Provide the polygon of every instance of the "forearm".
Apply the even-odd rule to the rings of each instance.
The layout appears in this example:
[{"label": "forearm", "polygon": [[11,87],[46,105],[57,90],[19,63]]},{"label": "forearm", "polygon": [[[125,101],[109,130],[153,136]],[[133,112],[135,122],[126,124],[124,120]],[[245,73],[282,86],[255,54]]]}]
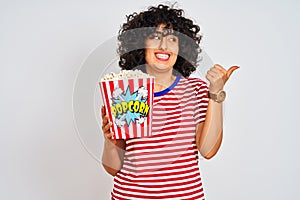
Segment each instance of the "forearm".
[{"label": "forearm", "polygon": [[102,156],[102,164],[104,168],[107,172],[113,176],[115,176],[117,173],[121,168],[123,164],[123,159],[125,150],[125,142],[122,140],[115,140],[114,143],[107,139],[105,139],[104,146],[104,148]]},{"label": "forearm", "polygon": [[[223,118],[222,103],[218,103],[210,99],[208,104],[208,108],[206,114],[206,119],[204,123],[200,123],[197,125],[196,136],[196,143],[201,155],[208,159],[214,156],[217,152],[222,142],[223,132]],[[210,94],[215,94],[211,97],[216,98],[218,97],[216,96],[220,97],[219,102],[223,101],[225,96],[224,91],[222,96],[219,96],[222,92],[224,86],[233,72],[235,70],[239,68],[238,66],[232,66],[227,70],[220,65],[216,64],[207,72],[206,77],[210,84],[209,89]]]},{"label": "forearm", "polygon": [[199,151],[202,156],[208,159],[214,156],[217,152],[221,144],[223,135],[223,120],[222,103],[218,103],[210,99],[208,105],[208,107],[206,113],[206,119],[202,127],[198,128],[197,126],[197,136],[196,134],[197,147]]}]

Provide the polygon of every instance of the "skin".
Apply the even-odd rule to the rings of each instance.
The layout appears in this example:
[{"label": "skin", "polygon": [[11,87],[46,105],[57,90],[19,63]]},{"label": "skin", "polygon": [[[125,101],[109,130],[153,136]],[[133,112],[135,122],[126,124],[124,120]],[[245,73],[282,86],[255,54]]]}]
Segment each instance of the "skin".
[{"label": "skin", "polygon": [[115,140],[117,139],[111,139],[114,134],[113,132],[110,132],[110,128],[112,124],[113,123],[109,122],[109,118],[107,114],[106,115],[104,107],[103,105],[101,109],[102,119],[102,128],[104,135],[105,140],[104,143],[104,148],[102,158],[102,164],[104,168],[107,172],[113,176],[115,176],[118,171],[120,170],[123,164],[124,153],[125,147],[125,141],[121,139]]},{"label": "skin", "polygon": [[[148,37],[145,42],[145,59],[147,64],[146,67],[146,72],[151,75],[156,77],[154,91],[156,92],[161,91],[169,86],[173,83],[176,78],[172,73],[173,71],[173,67],[176,62],[178,56],[179,46],[179,41],[178,37],[171,34],[164,37],[160,34],[153,34]],[[166,33],[168,30],[164,29],[165,25],[162,24],[157,27],[157,32]],[[157,54],[169,55],[168,59],[163,60],[158,58]]]},{"label": "skin", "polygon": [[[155,80],[154,91],[156,92],[164,90],[172,84],[176,77],[172,74],[174,65],[176,61],[179,49],[179,42],[177,36],[169,35],[161,38],[159,34],[146,38],[145,43],[146,72],[151,75],[155,76]],[[218,151],[221,145],[223,136],[223,120],[222,103],[219,103],[209,100],[206,116],[206,120],[196,125],[196,142],[197,148],[202,156],[207,159],[212,158]],[[106,115],[104,107],[101,108],[102,117],[102,128],[105,139],[105,146],[102,158],[102,163],[106,171],[114,177],[121,168],[122,168],[125,149],[126,145],[124,140],[119,140],[111,139],[114,133],[109,130],[112,124],[109,120],[108,115]],[[223,89],[225,84],[228,80],[233,72],[240,67],[236,66],[232,66],[227,70],[219,64],[216,64],[207,72],[206,77],[209,82],[209,92],[216,93]],[[165,32],[164,26],[166,25],[162,24],[157,27],[157,32]],[[169,56],[158,57],[157,53]]]},{"label": "skin", "polygon": [[[199,123],[196,127],[196,144],[199,151],[202,156],[207,159],[211,158],[216,154],[220,147],[222,142],[223,134],[223,120],[222,103],[218,103],[210,99],[208,105],[205,122]],[[217,93],[218,91],[223,90],[225,84],[233,72],[240,67],[236,66],[232,66],[227,70],[220,65],[216,64],[207,72],[206,77],[210,83],[209,87],[209,91],[213,93]]]}]

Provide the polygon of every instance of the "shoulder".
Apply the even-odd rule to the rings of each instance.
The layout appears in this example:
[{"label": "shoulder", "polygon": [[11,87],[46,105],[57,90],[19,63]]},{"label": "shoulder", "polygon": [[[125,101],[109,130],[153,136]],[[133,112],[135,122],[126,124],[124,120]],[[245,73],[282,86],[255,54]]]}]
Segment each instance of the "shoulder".
[{"label": "shoulder", "polygon": [[208,88],[207,83],[203,80],[199,78],[196,78],[192,77],[194,78],[187,77],[189,78],[181,77],[180,83],[186,86],[187,87],[194,87],[196,89],[204,88]]}]

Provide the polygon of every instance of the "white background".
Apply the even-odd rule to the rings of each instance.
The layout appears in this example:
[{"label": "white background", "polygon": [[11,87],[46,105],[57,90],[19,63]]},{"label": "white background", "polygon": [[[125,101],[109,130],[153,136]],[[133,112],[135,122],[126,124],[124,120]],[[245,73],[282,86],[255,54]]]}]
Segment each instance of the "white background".
[{"label": "white background", "polygon": [[[73,118],[72,103],[73,86],[82,63],[95,48],[116,35],[127,14],[144,10],[151,5],[156,5],[159,1],[107,1],[109,2],[77,0],[73,1],[8,1],[0,1],[0,114],[0,157],[0,199],[45,200],[93,200],[108,199],[112,186],[112,178],[105,173],[100,163],[88,153],[81,143],[76,131]],[[234,64],[242,66],[232,76],[226,87],[228,95],[225,105],[225,113],[224,142],[217,156],[210,160],[201,160],[201,170],[207,200],[234,199],[262,199],[300,199],[299,186],[299,132],[297,125],[299,121],[299,83],[297,79],[300,73],[299,66],[300,4],[298,0],[256,0],[252,1],[224,0],[178,1],[178,6],[186,11],[186,15],[200,24],[204,35],[203,48],[214,61],[228,67]],[[86,147],[91,150],[96,158],[100,158],[103,141],[99,127],[98,132],[90,133],[90,141]]]}]

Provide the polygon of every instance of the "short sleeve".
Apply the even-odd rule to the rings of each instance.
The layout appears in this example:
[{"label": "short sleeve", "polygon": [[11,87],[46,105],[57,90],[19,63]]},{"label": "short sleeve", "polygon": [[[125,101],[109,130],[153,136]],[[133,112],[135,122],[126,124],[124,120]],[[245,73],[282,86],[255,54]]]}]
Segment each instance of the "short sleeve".
[{"label": "short sleeve", "polygon": [[203,81],[199,79],[199,81],[197,81],[197,83],[194,89],[195,89],[195,98],[194,111],[194,119],[196,124],[201,123],[199,122],[204,122],[206,118],[206,113],[208,105],[208,100],[209,102],[208,95],[208,88],[207,84]]}]

